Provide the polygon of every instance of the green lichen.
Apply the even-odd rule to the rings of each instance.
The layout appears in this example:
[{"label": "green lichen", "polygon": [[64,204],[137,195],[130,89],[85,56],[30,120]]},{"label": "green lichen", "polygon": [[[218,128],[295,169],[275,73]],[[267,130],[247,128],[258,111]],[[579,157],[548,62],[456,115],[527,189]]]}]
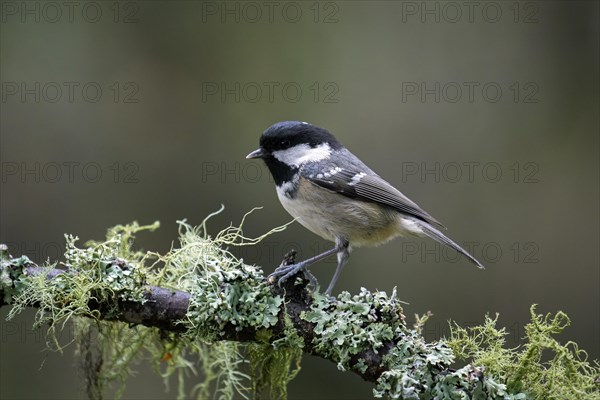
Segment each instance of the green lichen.
[{"label": "green lichen", "polygon": [[268,390],[269,398],[274,399],[287,399],[287,385],[299,372],[304,346],[304,342],[294,327],[284,305],[283,315],[284,329],[283,336],[277,339],[273,338],[271,332],[265,329],[259,330],[254,343],[249,344],[248,351],[252,381],[252,391],[255,398],[261,398],[262,393]]},{"label": "green lichen", "polygon": [[[64,266],[69,273],[63,273],[50,280],[47,277],[48,273],[55,268],[56,264],[46,264],[43,268],[43,272],[34,276],[29,276],[22,270],[22,275],[17,281],[22,285],[17,292],[11,295],[13,307],[8,315],[9,320],[30,304],[37,304],[36,321],[34,327],[48,326],[49,346],[61,350],[57,337],[57,330],[61,330],[72,317],[81,316],[97,319],[100,317],[99,310],[91,308],[90,304],[98,303],[115,304],[119,300],[143,301],[143,289],[146,282],[146,273],[141,263],[141,254],[131,251],[129,246],[123,244],[122,239],[133,235],[139,231],[158,228],[158,224],[141,228],[136,223],[114,232],[114,236],[109,236],[104,243],[91,243],[87,248],[77,248],[78,237],[71,235],[65,235],[66,247]],[[122,236],[122,229],[126,229],[126,235]]]},{"label": "green lichen", "polygon": [[[507,348],[505,343],[506,329],[496,328],[497,316],[493,319],[487,316],[483,325],[465,328],[453,323],[450,340],[430,343],[425,343],[420,333],[424,322],[419,316],[414,329],[406,332],[400,337],[395,347],[383,358],[387,369],[378,379],[374,395],[380,397],[411,399],[496,399],[513,400],[536,399],[543,400],[600,399],[599,385],[600,369],[596,361],[593,366],[587,360],[587,354],[571,342],[562,345],[552,336],[560,333],[571,323],[564,313],[543,316],[535,313],[535,306],[531,307],[531,321],[526,327],[525,345],[515,348]],[[471,362],[458,370],[448,369],[454,362]],[[542,363],[542,353],[548,358],[548,351],[554,355]]]},{"label": "green lichen", "polygon": [[565,313],[559,311],[554,315],[540,315],[535,312],[535,304],[530,308],[531,322],[525,326],[526,335],[523,345],[515,348],[505,348],[506,329],[496,327],[498,316],[492,319],[488,315],[481,326],[463,328],[454,323],[448,344],[458,360],[468,360],[474,364],[483,366],[488,374],[492,375],[505,384],[509,393],[524,392],[529,398],[536,399],[561,400],[581,399],[596,400],[600,399],[600,366],[597,361],[592,364],[587,361],[587,353],[579,349],[576,343],[570,341],[562,345],[554,336],[560,334],[571,322]]},{"label": "green lichen", "polygon": [[301,338],[299,338],[288,317],[286,320],[287,329],[283,338],[273,341],[269,330],[261,330],[256,338],[256,342],[249,345],[248,349],[248,353],[252,378],[252,391],[255,398],[261,398],[262,393],[268,390],[269,398],[274,399],[283,399],[287,398],[287,384],[297,375],[300,370],[300,364],[303,352],[303,343]]},{"label": "green lichen", "polygon": [[114,397],[121,397],[126,386],[127,381],[135,372],[135,365],[147,357],[151,360],[153,355],[162,347],[161,343],[169,339],[165,336],[162,341],[158,341],[158,335],[156,330],[138,326],[130,326],[126,324],[96,320],[88,318],[75,317],[72,321],[76,347],[76,355],[84,377],[87,395],[89,399],[100,399],[108,396],[109,390],[115,390]]}]

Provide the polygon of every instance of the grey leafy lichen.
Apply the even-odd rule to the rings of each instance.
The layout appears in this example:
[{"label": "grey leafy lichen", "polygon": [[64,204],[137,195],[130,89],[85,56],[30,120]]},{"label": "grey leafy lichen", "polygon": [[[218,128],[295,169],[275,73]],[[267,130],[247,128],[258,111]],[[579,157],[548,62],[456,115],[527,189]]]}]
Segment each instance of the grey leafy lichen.
[{"label": "grey leafy lichen", "polygon": [[21,293],[27,285],[27,281],[24,275],[24,267],[33,263],[27,256],[21,256],[17,258],[11,258],[8,252],[8,247],[4,244],[0,244],[0,294],[2,294],[1,300],[3,304],[12,304],[15,296]]},{"label": "grey leafy lichen", "polygon": [[466,399],[470,398],[479,399],[511,399],[526,398],[522,394],[517,397],[509,396],[504,385],[484,373],[483,368],[475,367],[468,365],[456,371],[449,369],[454,360],[453,352],[443,341],[431,343],[425,343],[422,337],[413,331],[401,340],[384,358],[384,362],[387,368],[377,381],[377,386],[374,391],[375,396],[380,397],[387,395],[392,398],[411,399]]},{"label": "grey leafy lichen", "polygon": [[261,270],[254,267],[241,264],[230,270],[210,269],[201,274],[195,275],[196,285],[190,292],[191,298],[188,315],[191,326],[205,338],[217,338],[227,325],[232,325],[239,331],[249,328],[257,329],[270,327],[278,323],[278,316],[283,299],[279,296],[273,296],[265,280]]},{"label": "grey leafy lichen", "polygon": [[[362,288],[359,294],[353,296],[347,292],[342,292],[334,301],[318,293],[314,294],[314,301],[309,310],[302,313],[301,318],[314,324],[315,337],[313,343],[315,351],[327,358],[336,361],[339,369],[344,370],[351,368],[351,357],[370,349],[376,351],[400,334],[406,329],[402,312],[402,308],[394,290],[390,296],[383,292],[372,293]],[[359,361],[358,369],[364,369],[364,365]]]},{"label": "grey leafy lichen", "polygon": [[381,352],[381,373],[376,380],[375,397],[383,397],[407,399],[463,399],[473,395],[479,399],[514,398],[507,395],[505,386],[488,377],[484,377],[483,370],[468,366],[454,372],[448,369],[455,359],[452,351],[444,341],[430,343],[426,343],[418,328],[408,328],[405,323],[405,319],[401,305],[394,290],[390,296],[383,292],[372,293],[362,288],[359,294],[353,296],[346,292],[339,295],[337,300],[331,301],[317,294],[315,300],[309,311],[303,312],[302,318],[314,324],[315,336],[313,343],[316,352],[331,360],[336,361],[340,370],[355,369],[364,374],[368,368],[363,359],[354,360],[353,356],[370,350],[376,353]]}]

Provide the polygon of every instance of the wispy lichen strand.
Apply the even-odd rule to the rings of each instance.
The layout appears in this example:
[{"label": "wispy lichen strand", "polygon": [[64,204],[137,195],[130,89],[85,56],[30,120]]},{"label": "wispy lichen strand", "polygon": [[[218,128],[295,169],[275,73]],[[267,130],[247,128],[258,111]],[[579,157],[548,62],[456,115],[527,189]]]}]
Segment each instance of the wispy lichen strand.
[{"label": "wispy lichen strand", "polygon": [[[526,392],[530,398],[553,400],[600,400],[600,367],[597,361],[590,363],[586,352],[579,349],[576,343],[570,341],[562,345],[555,337],[571,324],[566,314],[560,311],[555,314],[540,315],[536,313],[534,304],[530,309],[531,321],[525,327],[526,336],[522,345],[515,348],[506,348],[504,338],[508,334],[505,329],[496,327],[498,315],[494,318],[487,316],[482,325],[464,329],[454,322],[451,326],[451,336],[448,343],[459,361],[467,361],[485,368],[486,373],[496,376],[507,388],[507,393]],[[542,353],[547,361],[543,361]]]}]

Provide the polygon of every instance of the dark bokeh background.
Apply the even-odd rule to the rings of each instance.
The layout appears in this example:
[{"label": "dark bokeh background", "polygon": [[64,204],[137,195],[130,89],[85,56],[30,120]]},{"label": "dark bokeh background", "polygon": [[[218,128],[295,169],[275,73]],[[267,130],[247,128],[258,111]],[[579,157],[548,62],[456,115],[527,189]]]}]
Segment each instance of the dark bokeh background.
[{"label": "dark bokeh background", "polygon": [[[75,2],[72,15],[63,3],[1,1],[1,142],[2,174],[0,241],[9,243],[12,254],[26,254],[36,261],[56,258],[63,246],[63,233],[76,233],[82,240],[102,238],[107,227],[135,220],[144,223],[161,220],[160,231],[139,237],[142,247],[166,252],[177,235],[176,219],[186,218],[195,225],[222,204],[227,208],[208,225],[215,234],[255,206],[265,207],[248,219],[247,234],[258,235],[291,219],[279,204],[264,165],[243,159],[257,145],[260,132],[277,120],[298,119],[325,127],[380,174],[448,226],[448,235],[469,247],[488,267],[484,272],[425,240],[398,240],[376,249],[356,249],[336,289],[357,292],[361,286],[388,291],[396,286],[409,316],[431,310],[434,314],[425,331],[429,340],[448,334],[446,320],[454,319],[465,325],[481,322],[485,313],[500,313],[499,323],[509,328],[508,344],[518,345],[532,303],[542,312],[566,311],[573,323],[560,339],[577,341],[594,358],[599,358],[599,119],[598,2],[482,2],[471,10],[460,2],[275,2],[271,10],[265,3],[136,1],[127,3]],[[6,323],[7,308],[0,310],[0,398],[77,398],[84,395],[70,347],[63,355],[43,352],[45,338],[31,329],[33,311]],[[289,385],[291,398],[369,398],[372,387],[351,374],[338,372],[334,364],[306,356],[301,374]],[[240,253],[247,261],[262,264],[269,273],[285,251],[295,246],[305,258],[330,245],[296,224],[257,247]],[[126,391],[126,398],[173,398],[143,364]],[[335,263],[328,261],[312,268],[324,285],[330,279]]]}]

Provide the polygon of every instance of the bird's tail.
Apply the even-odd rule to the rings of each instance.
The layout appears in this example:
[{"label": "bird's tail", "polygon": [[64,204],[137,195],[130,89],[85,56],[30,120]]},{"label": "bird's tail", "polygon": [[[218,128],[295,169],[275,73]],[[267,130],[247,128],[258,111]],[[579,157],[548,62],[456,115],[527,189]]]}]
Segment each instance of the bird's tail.
[{"label": "bird's tail", "polygon": [[424,234],[440,243],[445,245],[455,250],[460,253],[466,257],[474,264],[481,269],[485,269],[481,263],[465,250],[453,241],[447,237],[441,232],[426,222],[416,219],[414,220],[421,229]]}]

